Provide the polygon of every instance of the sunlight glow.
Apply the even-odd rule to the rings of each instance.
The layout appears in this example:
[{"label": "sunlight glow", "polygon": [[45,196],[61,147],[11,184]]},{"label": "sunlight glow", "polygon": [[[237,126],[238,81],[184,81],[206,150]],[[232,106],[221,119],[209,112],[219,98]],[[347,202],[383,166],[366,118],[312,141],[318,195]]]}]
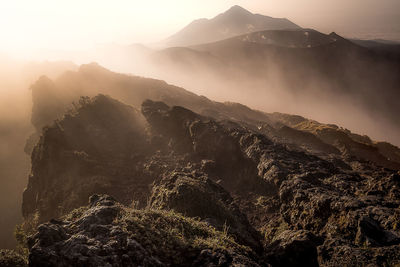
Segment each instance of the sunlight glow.
[{"label": "sunlight glow", "polygon": [[391,25],[392,29],[383,29],[376,25],[381,33],[387,32],[397,38],[400,30],[400,1],[390,0],[380,1],[376,0],[332,1],[306,0],[299,1],[289,0],[223,0],[219,1],[211,0],[149,0],[145,1],[131,0],[56,0],[15,0],[13,1],[0,1],[0,29],[1,35],[0,52],[21,57],[46,49],[69,50],[84,49],[100,43],[114,43],[129,44],[137,42],[146,43],[157,42],[174,33],[195,19],[204,17],[211,18],[227,9],[231,6],[237,4],[253,12],[276,17],[285,17],[304,27],[308,27],[327,32],[334,31],[344,34],[365,30],[371,33],[371,28],[367,20],[380,21],[386,25]]}]

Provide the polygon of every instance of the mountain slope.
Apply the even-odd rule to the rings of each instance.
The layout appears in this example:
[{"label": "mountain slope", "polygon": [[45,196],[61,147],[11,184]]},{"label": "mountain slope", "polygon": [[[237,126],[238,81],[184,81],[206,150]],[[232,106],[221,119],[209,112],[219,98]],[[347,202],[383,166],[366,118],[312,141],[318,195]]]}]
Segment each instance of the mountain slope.
[{"label": "mountain slope", "polygon": [[364,40],[352,39],[351,41],[361,46],[363,46],[375,51],[378,53],[391,57],[397,57],[397,59],[400,59],[400,44],[399,42],[383,40]]},{"label": "mountain slope", "polygon": [[[67,72],[54,81],[44,77],[40,78],[32,87],[33,103],[32,121],[37,133],[28,141],[27,148],[28,152],[32,150],[44,127],[52,124],[55,119],[60,119],[69,110],[74,107],[73,102],[78,103],[81,96],[88,96],[92,97],[100,93],[109,95],[134,106],[140,106],[147,98],[156,101],[162,101],[168,105],[175,106],[182,106],[200,114],[222,121],[226,120],[238,123],[274,138],[279,142],[296,144],[299,135],[304,132],[308,132],[314,136],[313,140],[308,138],[301,144],[305,149],[314,153],[326,152],[331,153],[336,150],[354,157],[372,161],[382,166],[399,169],[396,164],[400,164],[399,149],[394,146],[386,145],[382,142],[375,142],[368,138],[361,137],[341,128],[323,124],[298,116],[272,113],[272,114],[261,112],[240,104],[227,102],[223,103],[212,101],[203,96],[199,96],[182,88],[167,84],[164,81],[114,73],[96,64],[81,65],[78,72]],[[292,137],[284,135],[281,129],[284,125],[299,130],[299,134]],[[329,128],[330,138],[326,138],[322,141],[318,134],[317,128],[322,129]],[[356,149],[351,148],[366,145],[366,150],[371,151],[372,154],[361,153]]]},{"label": "mountain slope", "polygon": [[[319,266],[352,265],[368,263],[378,265],[382,262],[399,263],[400,236],[399,227],[400,205],[399,172],[380,167],[371,162],[339,156],[327,151],[325,159],[275,141],[252,125],[228,120],[218,121],[198,114],[179,106],[170,107],[162,102],[144,101],[139,111],[102,94],[93,98],[82,98],[79,106],[60,120],[46,128],[32,155],[32,171],[27,189],[24,194],[24,212],[26,227],[55,218],[38,227],[37,232],[28,239],[30,266],[41,266],[45,263],[61,263],[65,265],[103,265],[107,262],[116,266],[143,264],[162,266],[187,266],[190,261],[196,266],[240,264],[254,266]],[[286,121],[301,122],[301,118],[286,117]]]},{"label": "mountain slope", "polygon": [[[275,30],[261,31],[235,37],[232,38],[232,40],[255,43],[280,46],[282,47],[295,48],[310,48],[322,45],[333,43],[338,40],[339,36],[330,35],[326,35],[314,30],[310,29],[295,29],[293,30]],[[202,45],[193,48],[201,49]]]},{"label": "mountain slope", "polygon": [[[400,122],[397,115],[400,111],[396,100],[400,97],[399,85],[400,81],[400,58],[392,53],[380,53],[375,50],[360,46],[334,33],[327,35],[311,30],[293,30],[291,31],[264,31],[247,34],[216,42],[194,46],[187,48],[170,48],[153,54],[153,60],[167,73],[174,73],[179,72],[184,77],[198,83],[206,83],[210,76],[214,77],[217,85],[211,89],[216,90],[228,83],[226,94],[238,95],[237,99],[246,97],[249,103],[262,103],[262,100],[268,101],[267,97],[276,98],[278,102],[282,99],[282,105],[299,106],[299,110],[307,110],[310,105],[318,106],[321,101],[323,108],[328,108],[338,122],[343,118],[342,110],[348,110],[353,113],[356,108],[358,118],[363,116],[367,122],[370,117],[380,121],[387,121],[389,126],[395,129],[400,129]],[[396,130],[391,130],[391,139],[398,144],[400,140],[396,134]],[[348,105],[338,108],[338,99],[343,99],[339,104]],[[293,103],[289,102],[292,95],[294,99],[300,99]],[[286,100],[281,97],[289,94]],[[242,94],[244,87],[247,94]],[[322,113],[325,111],[317,109]]]},{"label": "mountain slope", "polygon": [[232,8],[210,20],[206,19],[202,19],[196,20],[174,35],[166,39],[163,43],[167,46],[187,46],[217,41],[246,33],[264,30],[289,29],[298,29],[300,27],[286,19],[274,18],[257,14],[253,14],[239,6],[233,6]]}]

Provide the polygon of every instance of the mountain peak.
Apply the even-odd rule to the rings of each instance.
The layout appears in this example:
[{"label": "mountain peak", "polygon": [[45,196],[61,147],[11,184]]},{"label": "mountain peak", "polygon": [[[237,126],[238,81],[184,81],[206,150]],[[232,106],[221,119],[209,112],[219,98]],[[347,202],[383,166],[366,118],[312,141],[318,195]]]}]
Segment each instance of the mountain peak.
[{"label": "mountain peak", "polygon": [[297,29],[301,28],[288,20],[274,18],[258,14],[254,14],[240,6],[236,5],[222,13],[211,19],[196,20],[188,25],[180,31],[166,40],[165,44],[168,46],[190,46],[218,41],[232,37],[242,35],[251,32],[266,30]]},{"label": "mountain peak", "polygon": [[235,5],[233,6],[224,13],[226,14],[252,14],[251,12],[238,5]]}]

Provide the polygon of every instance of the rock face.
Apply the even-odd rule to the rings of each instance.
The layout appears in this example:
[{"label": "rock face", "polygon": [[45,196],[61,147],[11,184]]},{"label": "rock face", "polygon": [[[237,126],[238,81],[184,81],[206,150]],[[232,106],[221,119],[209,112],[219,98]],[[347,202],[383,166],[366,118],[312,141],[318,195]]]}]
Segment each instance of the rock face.
[{"label": "rock face", "polygon": [[260,133],[276,142],[286,145],[291,145],[321,157],[335,155],[346,157],[350,163],[351,159],[369,161],[377,165],[393,169],[400,170],[400,148],[385,142],[375,142],[368,137],[355,134],[346,129],[341,128],[335,125],[328,125],[304,118],[300,116],[277,113],[266,113],[251,109],[241,104],[228,102],[222,103],[211,101],[205,97],[196,95],[182,88],[167,84],[163,81],[114,73],[92,62],[92,64],[82,65],[77,72],[67,72],[54,81],[43,77],[36,82],[32,87],[33,106],[32,113],[32,122],[36,131],[26,143],[26,152],[30,155],[42,132],[42,127],[52,124],[54,120],[61,119],[64,113],[71,108],[73,101],[78,102],[81,95],[93,97],[99,94],[109,95],[135,107],[140,107],[147,98],[156,101],[160,101],[170,106],[180,106],[202,115],[216,119],[229,128],[233,122]]},{"label": "rock face", "polygon": [[26,261],[22,256],[15,252],[11,250],[0,250],[0,266],[5,267],[24,267],[28,266],[27,262]]},{"label": "rock face", "polygon": [[294,231],[286,230],[277,236],[275,241],[271,243],[267,249],[267,257],[270,263],[274,266],[319,266],[317,256],[317,247],[320,242],[317,237],[310,232],[305,230]]},{"label": "rock face", "polygon": [[248,221],[246,216],[242,213],[234,203],[232,198],[226,190],[207,177],[207,175],[196,172],[190,173],[173,173],[168,177],[163,178],[160,184],[153,188],[153,194],[149,203],[151,208],[160,209],[172,209],[180,213],[190,217],[199,217],[217,229],[222,231],[224,230],[233,235],[243,244],[246,244],[257,251],[261,250],[260,236]]},{"label": "rock face", "polygon": [[[121,201],[125,203],[124,196],[132,194],[132,186],[145,188],[148,183],[146,175],[142,175],[141,170],[137,171],[131,162],[138,163],[137,157],[149,152],[145,137],[144,128],[145,122],[141,114],[133,108],[103,95],[100,95],[92,99],[82,98],[79,107],[67,114],[61,121],[57,121],[51,126],[45,129],[32,154],[32,168],[28,186],[24,193],[24,200],[22,209],[25,217],[35,216],[40,223],[60,216],[86,203],[89,196],[95,193],[107,193],[121,196]],[[129,182],[133,177],[137,177],[134,183]],[[125,190],[125,194],[117,194]]]},{"label": "rock face", "polygon": [[227,236],[204,223],[183,217],[172,212],[128,209],[122,206],[109,196],[103,195],[93,195],[90,199],[88,206],[77,210],[65,217],[63,221],[53,220],[45,224],[40,225],[36,234],[28,241],[31,252],[29,256],[30,266],[162,266],[195,266],[234,265],[259,266],[250,258],[255,256],[246,247],[240,246]]},{"label": "rock face", "polygon": [[[376,163],[344,154],[332,145],[323,142],[310,132],[301,135],[307,148],[315,147],[309,151],[294,142],[281,141],[277,128],[258,121],[217,120],[178,106],[171,107],[162,102],[144,101],[140,111],[102,95],[89,99],[83,98],[80,105],[62,119],[45,129],[32,155],[32,172],[24,197],[23,209],[26,225],[50,221],[39,226],[29,242],[30,254],[29,258],[31,266],[108,266],[148,266],[167,265],[228,266],[233,265],[260,266],[314,266],[363,265],[369,263],[382,266],[400,264],[400,175],[397,170],[381,167]],[[293,136],[298,130],[282,129],[282,135]],[[88,207],[83,207],[91,194],[109,194],[92,196]]]}]

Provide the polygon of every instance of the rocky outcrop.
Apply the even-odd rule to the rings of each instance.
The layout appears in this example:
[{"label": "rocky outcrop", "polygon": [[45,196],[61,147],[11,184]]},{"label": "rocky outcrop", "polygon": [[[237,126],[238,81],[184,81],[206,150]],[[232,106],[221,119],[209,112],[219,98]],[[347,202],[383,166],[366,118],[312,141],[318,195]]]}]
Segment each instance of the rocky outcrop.
[{"label": "rocky outcrop", "polygon": [[275,240],[271,243],[267,249],[267,257],[269,262],[274,266],[319,266],[317,256],[317,247],[320,243],[320,240],[314,235],[310,232],[305,230],[300,230],[294,231],[286,230],[277,236]]},{"label": "rocky outcrop", "polygon": [[235,204],[229,193],[221,186],[215,183],[204,174],[197,172],[188,173],[174,172],[168,177],[163,177],[159,185],[153,186],[153,193],[149,203],[151,208],[173,210],[190,217],[196,217],[200,218],[220,231],[225,231],[236,238],[241,244],[245,244],[259,252],[262,250],[259,233],[251,226],[246,217]]},{"label": "rocky outcrop", "polygon": [[248,129],[259,132],[275,142],[296,147],[319,156],[340,154],[339,157],[346,157],[350,162],[352,159],[370,161],[374,164],[393,169],[400,170],[400,149],[388,143],[372,141],[369,137],[357,135],[335,125],[324,124],[295,115],[276,113],[266,113],[251,109],[241,104],[228,102],[222,103],[212,101],[203,96],[196,95],[182,88],[167,84],[163,81],[111,72],[95,63],[80,66],[79,70],[75,72],[71,71],[65,73],[55,80],[51,80],[45,77],[40,78],[31,88],[33,100],[32,121],[36,131],[27,142],[26,151],[30,155],[42,132],[42,128],[51,124],[55,120],[61,118],[65,112],[73,106],[73,101],[78,102],[81,95],[93,97],[100,93],[111,96],[133,106],[139,107],[147,98],[156,101],[161,101],[167,105],[183,107],[203,116],[209,117],[227,126],[233,123],[238,124]]},{"label": "rocky outcrop", "polygon": [[6,250],[2,249],[1,251],[0,249],[0,266],[5,267],[27,267],[28,265],[24,257],[12,250]]},{"label": "rocky outcrop", "polygon": [[325,125],[314,121],[306,120],[293,126],[294,128],[311,133],[327,144],[329,144],[335,147],[341,152],[343,156],[349,158],[349,159],[354,158],[357,160],[371,161],[375,164],[388,168],[400,170],[400,160],[399,162],[400,149],[381,142],[374,142],[367,136],[363,136],[351,133],[349,130],[341,128],[335,125]]},{"label": "rocky outcrop", "polygon": [[[162,102],[144,101],[140,111],[102,95],[91,99],[84,98],[76,109],[45,130],[32,155],[33,168],[24,197],[23,209],[26,223],[51,221],[40,225],[30,240],[30,263],[34,266],[52,266],[57,263],[66,266],[76,264],[92,266],[185,265],[227,266],[231,265],[316,266],[332,266],[349,263],[360,265],[371,262],[381,265],[399,264],[400,238],[400,172],[354,157],[345,157],[332,146],[322,144],[307,133],[303,139],[319,149],[318,153],[307,151],[294,143],[289,144],[273,136],[280,132],[265,126],[257,128],[257,123],[222,120],[218,121],[178,106],[171,107]],[[86,199],[93,194],[107,194],[111,196],[94,196],[86,208]],[[286,129],[287,136],[297,133]]]},{"label": "rocky outcrop", "polygon": [[[56,122],[51,126],[45,129],[32,154],[32,169],[29,179],[28,186],[24,193],[22,210],[25,217],[36,216],[39,222],[43,222],[52,218],[56,218],[86,203],[88,197],[95,193],[107,193],[120,196],[123,204],[132,199],[125,197],[135,193],[135,187],[145,188],[151,181],[139,170],[133,166],[128,166],[132,162],[139,164],[139,157],[150,151],[147,144],[144,131],[145,122],[140,113],[132,107],[124,105],[104,95],[100,95],[92,99],[81,98],[80,106],[64,116],[62,120]],[[145,202],[146,196],[137,197]],[[139,177],[131,183],[132,177]]]},{"label": "rocky outcrop", "polygon": [[129,209],[116,202],[112,197],[104,195],[93,195],[90,199],[88,206],[76,210],[69,214],[62,220],[53,220],[40,226],[37,233],[29,241],[30,253],[29,258],[30,266],[166,266],[239,266],[258,266],[250,250],[237,244],[222,232],[217,231],[205,223],[183,217],[173,212]]}]

